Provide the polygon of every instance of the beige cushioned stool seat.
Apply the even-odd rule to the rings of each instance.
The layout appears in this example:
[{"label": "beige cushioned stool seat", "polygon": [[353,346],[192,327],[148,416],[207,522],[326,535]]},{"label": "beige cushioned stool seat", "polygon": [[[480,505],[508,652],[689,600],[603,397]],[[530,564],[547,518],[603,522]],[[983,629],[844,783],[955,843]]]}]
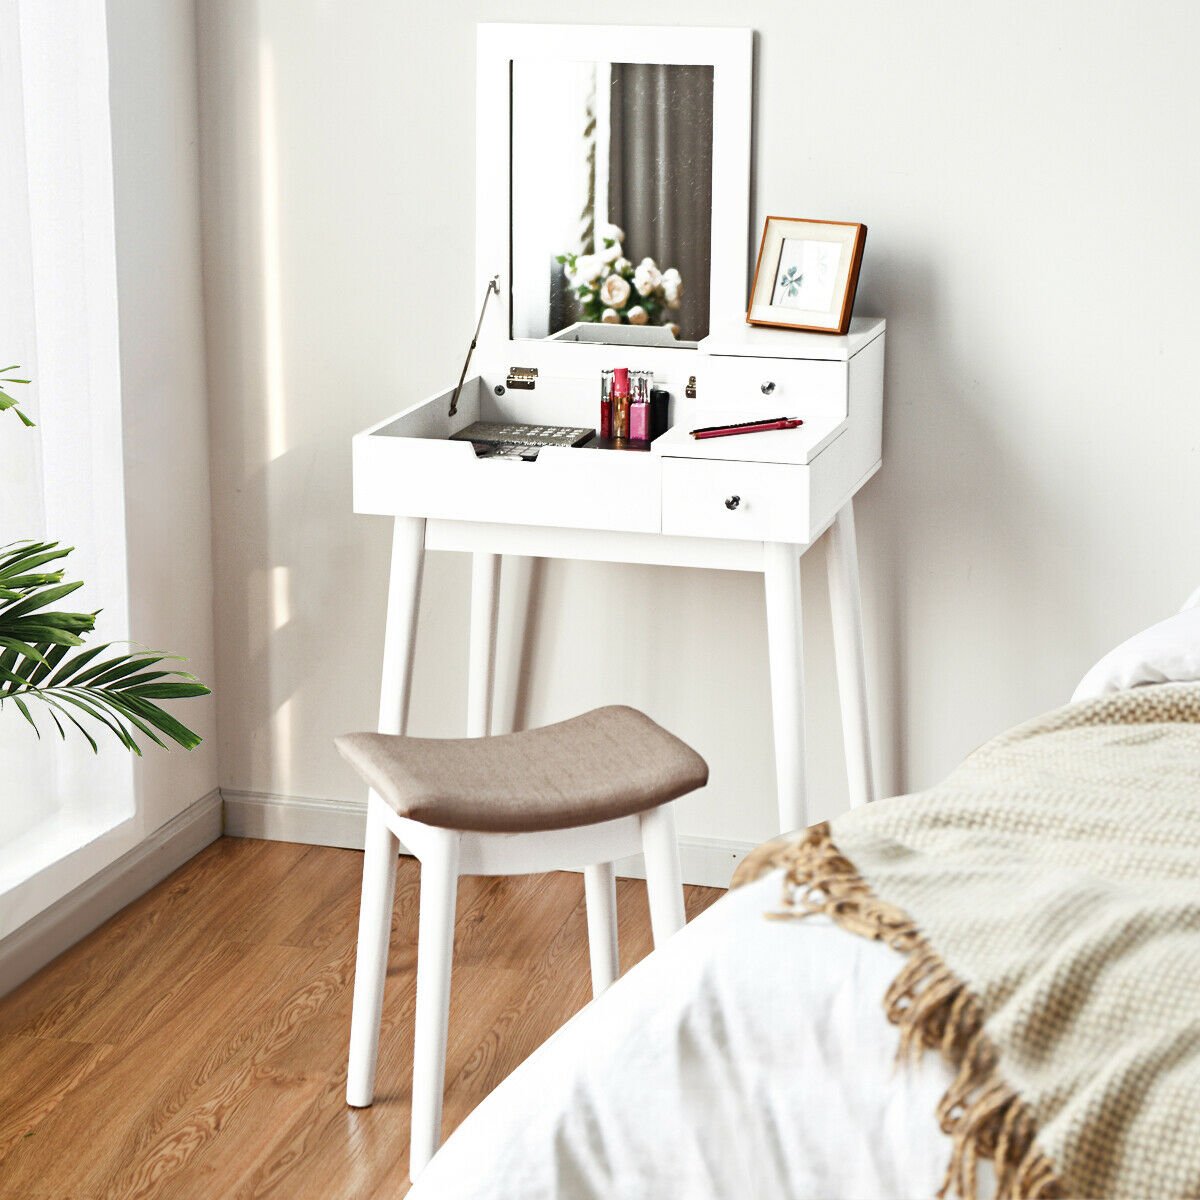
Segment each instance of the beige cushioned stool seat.
[{"label": "beige cushioned stool seat", "polygon": [[431,739],[373,733],[352,733],[335,739],[340,752],[398,815],[435,826],[465,831],[524,832],[570,828],[644,812],[706,785],[709,767],[694,750],[639,711],[627,706],[606,706],[562,722],[517,733],[470,739]]}]

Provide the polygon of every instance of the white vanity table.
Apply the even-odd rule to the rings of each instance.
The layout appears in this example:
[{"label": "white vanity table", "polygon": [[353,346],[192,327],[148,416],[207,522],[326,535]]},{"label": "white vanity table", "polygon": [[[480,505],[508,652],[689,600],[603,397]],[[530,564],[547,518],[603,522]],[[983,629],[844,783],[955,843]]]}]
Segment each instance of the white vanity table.
[{"label": "white vanity table", "polygon": [[[491,733],[499,573],[503,555],[657,564],[758,572],[764,576],[781,831],[805,825],[804,705],[799,558],[825,531],[840,695],[852,803],[874,797],[852,497],[880,466],[884,321],[858,318],[844,337],[746,327],[742,319],[749,264],[750,31],[595,27],[481,26],[479,36],[477,290],[498,273],[501,290],[483,324],[471,374],[450,417],[451,388],[385,419],[354,438],[354,510],[392,517],[394,529],[379,725],[382,732],[402,732],[406,726],[424,550],[454,550],[473,554],[466,733]],[[513,171],[519,171],[513,101],[515,72],[546,69],[571,57],[573,47],[583,47],[602,64],[677,64],[712,68],[712,204],[708,326],[691,348],[595,345],[514,334],[520,249],[511,206]],[[549,447],[533,463],[477,459],[470,443],[448,438],[479,419],[594,427],[597,423],[600,369],[623,365],[649,369],[671,396],[672,427],[645,451]],[[783,414],[804,418],[798,429],[695,441],[692,427]]]}]

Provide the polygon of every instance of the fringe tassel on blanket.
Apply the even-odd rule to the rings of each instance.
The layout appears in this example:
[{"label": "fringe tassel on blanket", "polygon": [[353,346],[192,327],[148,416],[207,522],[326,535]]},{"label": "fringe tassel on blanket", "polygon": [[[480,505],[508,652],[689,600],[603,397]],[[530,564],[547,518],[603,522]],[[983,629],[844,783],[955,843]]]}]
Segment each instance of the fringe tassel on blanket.
[{"label": "fringe tassel on blanket", "polygon": [[977,1200],[979,1159],[994,1161],[997,1200],[1059,1200],[1065,1194],[1052,1163],[1036,1145],[1037,1125],[1028,1107],[997,1073],[995,1049],[983,1031],[984,1014],[980,1002],[946,965],[903,910],[876,897],[851,862],[835,847],[827,824],[819,824],[775,854],[768,865],[785,867],[784,910],[770,915],[784,920],[823,912],[850,932],[885,943],[908,958],[884,997],[888,1019],[900,1029],[899,1059],[906,1060],[929,1049],[937,1050],[958,1073],[937,1108],[941,1129],[952,1138],[952,1153],[939,1199],[954,1193],[966,1200]]}]

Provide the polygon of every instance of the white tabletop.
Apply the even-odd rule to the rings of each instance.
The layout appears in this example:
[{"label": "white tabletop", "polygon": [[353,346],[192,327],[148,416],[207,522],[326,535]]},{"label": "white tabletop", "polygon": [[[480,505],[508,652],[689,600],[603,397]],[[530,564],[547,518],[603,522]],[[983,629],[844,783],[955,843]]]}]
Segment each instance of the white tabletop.
[{"label": "white tabletop", "polygon": [[844,336],[830,334],[752,326],[741,322],[717,328],[699,343],[700,352],[708,355],[846,361],[858,353],[885,330],[885,319],[871,317],[852,318],[850,332]]}]

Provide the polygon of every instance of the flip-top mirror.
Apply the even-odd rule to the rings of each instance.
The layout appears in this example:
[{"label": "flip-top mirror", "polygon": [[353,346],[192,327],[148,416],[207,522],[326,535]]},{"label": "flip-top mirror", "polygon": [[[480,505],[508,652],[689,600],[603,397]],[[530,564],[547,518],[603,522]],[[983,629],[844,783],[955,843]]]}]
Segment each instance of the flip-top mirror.
[{"label": "flip-top mirror", "polygon": [[511,290],[513,336],[692,347],[708,332],[712,225],[713,67],[704,65],[515,60],[512,69],[511,128],[512,263]]},{"label": "flip-top mirror", "polygon": [[715,325],[745,312],[749,239],[748,220],[751,38],[747,29],[489,25],[479,27],[479,271],[483,277],[500,274],[510,340],[692,349]]}]

